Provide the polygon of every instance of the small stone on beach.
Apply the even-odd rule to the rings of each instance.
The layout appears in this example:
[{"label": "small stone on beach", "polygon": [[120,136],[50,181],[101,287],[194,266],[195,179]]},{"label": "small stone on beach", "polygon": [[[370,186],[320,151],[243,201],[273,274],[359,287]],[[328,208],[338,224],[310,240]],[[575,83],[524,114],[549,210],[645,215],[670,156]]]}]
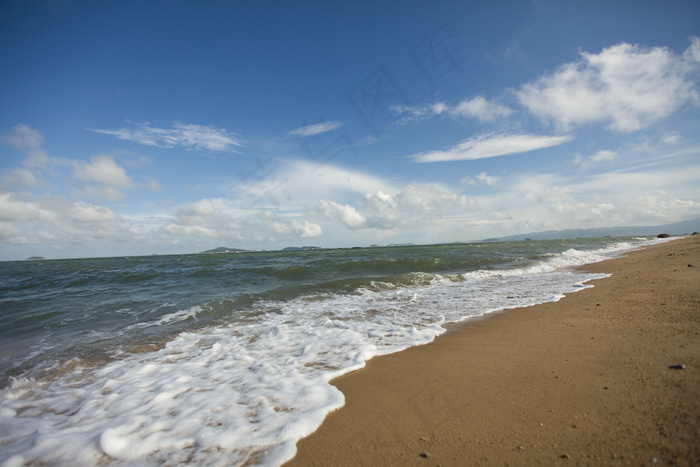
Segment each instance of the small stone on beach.
[{"label": "small stone on beach", "polygon": [[668,367],[670,369],[678,370],[682,370],[686,368],[684,364],[675,364]]}]

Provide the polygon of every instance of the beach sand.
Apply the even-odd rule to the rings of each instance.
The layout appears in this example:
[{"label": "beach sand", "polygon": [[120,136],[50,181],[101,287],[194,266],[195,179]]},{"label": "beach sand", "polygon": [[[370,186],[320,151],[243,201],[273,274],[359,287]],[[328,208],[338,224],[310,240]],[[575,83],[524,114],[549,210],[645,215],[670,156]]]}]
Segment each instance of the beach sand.
[{"label": "beach sand", "polygon": [[[298,455],[286,466],[495,465],[700,465],[700,236],[690,236],[629,253],[624,257],[584,267],[587,271],[613,274],[608,278],[588,282],[595,287],[571,294],[558,302],[511,310],[466,322],[426,345],[370,360],[365,368],[332,381],[346,396],[346,406],[328,416],[319,430],[298,443]],[[671,365],[684,365],[685,369],[672,369]]]}]

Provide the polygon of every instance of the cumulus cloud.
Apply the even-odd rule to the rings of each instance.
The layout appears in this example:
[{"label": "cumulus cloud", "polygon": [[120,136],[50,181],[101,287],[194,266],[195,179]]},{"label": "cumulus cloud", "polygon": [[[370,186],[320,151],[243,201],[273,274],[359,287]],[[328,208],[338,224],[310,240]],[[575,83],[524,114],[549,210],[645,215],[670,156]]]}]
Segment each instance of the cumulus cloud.
[{"label": "cumulus cloud", "polygon": [[293,136],[304,137],[313,136],[327,132],[329,132],[339,128],[343,126],[342,122],[333,121],[328,122],[321,122],[314,124],[308,125],[292,130],[287,133],[288,136]]},{"label": "cumulus cloud", "polygon": [[11,193],[0,193],[0,221],[5,222],[17,222],[33,220],[50,219],[55,217],[50,211],[42,207],[37,203],[25,200]]},{"label": "cumulus cloud", "polygon": [[318,208],[319,213],[326,218],[340,223],[350,230],[355,230],[369,228],[389,230],[407,226],[413,226],[418,222],[430,219],[435,219],[471,205],[466,196],[454,192],[448,188],[436,183],[425,184],[411,183],[395,193],[388,193],[380,190],[372,193],[365,193],[364,197],[357,201],[357,207],[326,200],[321,200]]},{"label": "cumulus cloud", "polygon": [[[49,157],[42,147],[43,138],[38,131],[23,125],[16,125],[10,132],[2,136],[2,140],[28,155],[22,162],[26,168],[16,168],[3,174],[0,189],[13,190],[35,188],[51,188],[52,184],[70,186],[80,195],[112,201],[121,201],[124,197],[123,189],[142,188],[157,190],[161,187],[154,179],[146,179],[142,182],[134,182],[127,174],[125,169],[115,161],[114,157],[104,154],[92,157],[88,160]],[[150,161],[146,158],[134,161],[127,161],[127,165],[138,168]],[[51,176],[53,183],[37,178],[42,174]],[[72,178],[61,179],[66,175],[66,168],[71,169]]]},{"label": "cumulus cloud", "polygon": [[80,191],[92,198],[99,198],[114,202],[123,200],[125,196],[122,189],[144,188],[156,191],[161,188],[158,182],[148,178],[143,182],[135,183],[127,174],[124,168],[117,163],[112,156],[100,155],[91,158],[89,162],[78,160],[69,160],[65,163],[73,166],[72,174],[74,179],[85,182]]},{"label": "cumulus cloud", "polygon": [[75,177],[84,181],[101,183],[109,186],[123,188],[129,188],[134,185],[130,178],[126,175],[126,171],[114,161],[112,157],[105,155],[100,155],[91,158],[89,163],[77,161],[73,173]]},{"label": "cumulus cloud", "polygon": [[199,150],[219,152],[239,152],[238,149],[244,147],[243,141],[236,134],[229,131],[211,126],[175,122],[171,128],[159,128],[153,127],[146,123],[139,124],[134,128],[124,128],[115,130],[105,129],[88,129],[94,132],[113,136],[125,140],[147,145],[168,148],[180,146],[190,150]]},{"label": "cumulus cloud", "polygon": [[528,134],[517,134],[515,135],[483,135],[468,139],[447,150],[441,151],[433,151],[416,154],[409,156],[416,162],[422,163],[448,161],[473,160],[500,156],[527,152],[559,145],[572,140],[572,136],[544,136]]},{"label": "cumulus cloud", "polygon": [[69,200],[60,196],[43,196],[23,198],[11,193],[2,193],[0,197],[0,245],[43,245],[48,244],[54,247],[64,247],[68,245],[77,245],[82,248],[97,246],[104,247],[108,245],[133,245],[146,243],[147,239],[129,222],[107,207],[79,201]]},{"label": "cumulus cloud", "polygon": [[648,48],[626,43],[621,43],[604,49],[598,54],[583,52],[579,61],[562,65],[553,73],[523,86],[516,94],[521,103],[532,113],[544,121],[553,123],[559,128],[566,130],[578,125],[599,122],[607,123],[609,128],[621,132],[630,132],[644,128],[668,116],[686,103],[698,103],[698,95],[693,78],[700,64],[700,39],[693,37],[691,46],[680,56],[665,48],[660,47]]},{"label": "cumulus cloud", "polygon": [[366,227],[367,218],[354,208],[348,204],[342,204],[330,201],[321,200],[319,204],[319,210],[322,215],[326,217],[340,222],[348,228],[352,230]]}]

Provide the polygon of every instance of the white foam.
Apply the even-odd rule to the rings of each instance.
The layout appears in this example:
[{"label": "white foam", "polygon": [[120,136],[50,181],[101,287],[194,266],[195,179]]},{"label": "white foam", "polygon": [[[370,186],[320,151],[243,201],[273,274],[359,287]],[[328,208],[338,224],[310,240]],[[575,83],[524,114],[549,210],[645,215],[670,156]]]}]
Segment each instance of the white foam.
[{"label": "white foam", "polygon": [[[328,412],[343,406],[344,396],[328,382],[334,377],[362,367],[369,358],[429,342],[445,330],[441,325],[499,309],[525,306],[559,299],[566,293],[581,289],[588,278],[603,277],[560,268],[599,260],[633,248],[629,245],[591,252],[570,250],[531,267],[501,271],[483,271],[449,276],[433,275],[428,284],[416,287],[379,286],[345,295],[320,295],[287,301],[258,304],[260,315],[247,317],[235,325],[212,327],[181,334],[157,352],[128,356],[95,369],[77,369],[51,381],[17,381],[0,393],[0,462],[4,466],[38,463],[57,465],[88,466],[106,463],[148,465],[186,463],[201,465],[223,465],[240,464],[279,465],[294,456],[296,441],[316,430]],[[160,317],[162,323],[196,317],[198,306]]]}]

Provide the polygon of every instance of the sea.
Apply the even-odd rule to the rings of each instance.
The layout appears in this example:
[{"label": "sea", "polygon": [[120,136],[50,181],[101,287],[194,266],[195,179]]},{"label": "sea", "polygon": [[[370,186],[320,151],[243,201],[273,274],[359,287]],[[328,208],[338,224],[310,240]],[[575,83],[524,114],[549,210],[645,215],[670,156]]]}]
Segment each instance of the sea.
[{"label": "sea", "polygon": [[432,342],[448,325],[499,310],[557,301],[565,295],[590,286],[585,282],[605,276],[581,271],[577,266],[598,262],[661,240],[635,237],[332,249],[0,262],[0,465],[102,466],[247,465],[279,466],[295,455],[297,441],[317,430],[328,413],[344,406],[344,395],[329,383],[333,378],[362,368],[369,358]]}]

